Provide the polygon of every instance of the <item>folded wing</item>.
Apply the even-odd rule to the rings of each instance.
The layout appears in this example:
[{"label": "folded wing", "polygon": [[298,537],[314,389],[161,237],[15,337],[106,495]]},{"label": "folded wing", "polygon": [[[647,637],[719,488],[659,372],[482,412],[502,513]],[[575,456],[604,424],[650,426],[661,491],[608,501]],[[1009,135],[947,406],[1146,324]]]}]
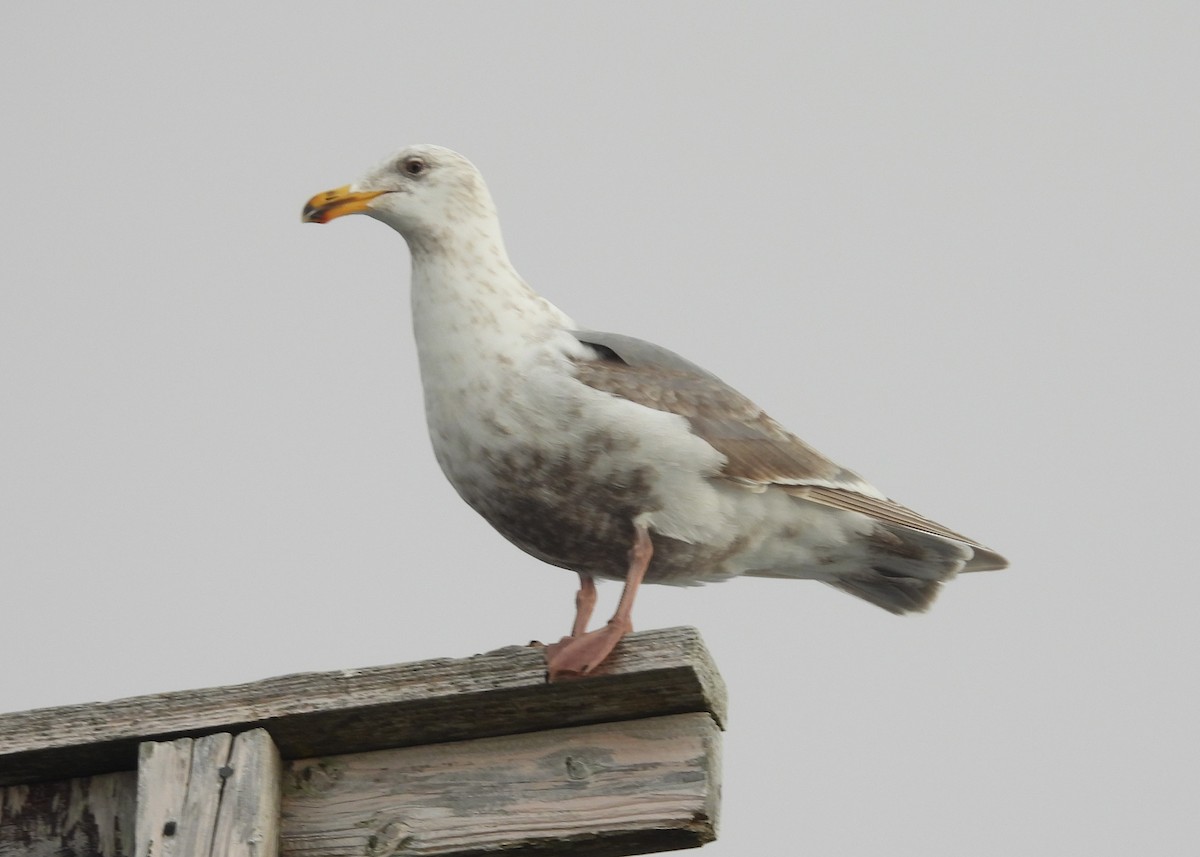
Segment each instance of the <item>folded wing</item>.
[{"label": "folded wing", "polygon": [[693,432],[726,456],[722,477],[741,483],[766,487],[777,486],[800,499],[866,515],[882,523],[970,546],[975,553],[963,570],[972,571],[1004,568],[1008,564],[998,553],[889,499],[859,476],[833,462],[780,425],[752,401],[709,372],[666,349],[632,337],[592,331],[577,331],[574,335],[593,350],[596,359],[576,362],[577,379],[586,385],[654,409],[685,416]]}]

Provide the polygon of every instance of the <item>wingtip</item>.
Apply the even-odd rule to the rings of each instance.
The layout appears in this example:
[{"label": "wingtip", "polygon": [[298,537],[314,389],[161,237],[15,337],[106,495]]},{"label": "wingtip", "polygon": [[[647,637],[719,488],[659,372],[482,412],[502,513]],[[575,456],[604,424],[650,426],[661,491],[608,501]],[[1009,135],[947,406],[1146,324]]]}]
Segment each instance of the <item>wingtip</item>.
[{"label": "wingtip", "polygon": [[990,549],[978,546],[972,546],[974,553],[972,557],[963,568],[963,572],[1002,570],[1009,567],[1009,562],[1005,557]]}]

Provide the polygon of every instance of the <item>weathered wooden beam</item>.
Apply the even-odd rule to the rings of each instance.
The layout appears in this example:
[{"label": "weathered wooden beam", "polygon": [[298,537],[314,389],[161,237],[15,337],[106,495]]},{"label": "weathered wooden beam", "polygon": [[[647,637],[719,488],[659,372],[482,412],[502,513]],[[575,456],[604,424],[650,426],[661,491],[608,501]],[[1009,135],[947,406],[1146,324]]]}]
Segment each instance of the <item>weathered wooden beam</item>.
[{"label": "weathered wooden beam", "polygon": [[174,857],[272,857],[278,853],[281,782],[281,764],[277,750],[265,730],[257,729],[240,734],[218,733],[195,739],[183,738],[165,742],[146,742],[140,746],[137,789],[136,857],[158,857],[167,853]]},{"label": "weathered wooden beam", "polygon": [[136,773],[130,771],[28,785],[11,785],[0,788],[0,857],[128,857],[133,854],[136,792]]},{"label": "weathered wooden beam", "polygon": [[446,659],[334,672],[293,675],[247,684],[0,715],[0,786],[70,778],[136,768],[139,743],[266,727],[285,760],[522,733],[562,727],[693,712],[709,712],[720,725],[726,716],[723,683],[695,628],[672,628],[629,635],[597,674],[586,679],[546,685],[544,658],[538,649],[511,647],[465,659]]},{"label": "weathered wooden beam", "polygon": [[366,854],[405,857],[468,857],[485,853],[570,855],[574,857],[607,857],[695,847],[714,839],[720,780],[720,731],[709,713],[692,713],[442,744],[292,761],[284,774],[282,857],[361,857]]},{"label": "weathered wooden beam", "polygon": [[212,857],[275,857],[279,848],[279,827],[281,806],[282,764],[278,751],[268,733],[262,728],[236,735],[227,769],[219,772],[226,780],[211,851]]}]

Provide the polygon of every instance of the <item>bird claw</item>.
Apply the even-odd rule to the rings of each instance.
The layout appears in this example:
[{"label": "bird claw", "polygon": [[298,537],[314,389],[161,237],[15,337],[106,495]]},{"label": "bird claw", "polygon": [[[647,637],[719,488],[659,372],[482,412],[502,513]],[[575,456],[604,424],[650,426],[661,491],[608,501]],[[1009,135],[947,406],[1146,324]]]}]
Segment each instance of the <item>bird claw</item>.
[{"label": "bird claw", "polygon": [[578,636],[563,637],[559,642],[544,647],[549,682],[586,676],[603,663],[618,643],[633,628],[611,621],[600,629]]}]

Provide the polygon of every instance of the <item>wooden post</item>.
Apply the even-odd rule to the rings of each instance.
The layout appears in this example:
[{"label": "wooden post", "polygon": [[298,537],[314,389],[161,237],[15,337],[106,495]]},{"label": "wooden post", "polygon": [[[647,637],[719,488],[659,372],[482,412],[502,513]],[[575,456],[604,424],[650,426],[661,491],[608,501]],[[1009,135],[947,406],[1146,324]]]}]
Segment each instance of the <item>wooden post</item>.
[{"label": "wooden post", "polygon": [[135,851],[136,857],[158,857],[169,852],[175,857],[267,857],[278,853],[281,773],[280,757],[267,731],[261,728],[239,734],[217,733],[194,739],[183,738],[162,742],[143,742],[139,749]]},{"label": "wooden post", "polygon": [[389,855],[561,854],[577,857],[636,854],[698,846],[715,838],[720,781],[720,732],[725,714],[724,686],[694,629],[681,628],[630,635],[596,676],[548,685],[538,650],[515,646],[475,657],[283,677],[244,685],[0,715],[0,857],[235,857]]}]

